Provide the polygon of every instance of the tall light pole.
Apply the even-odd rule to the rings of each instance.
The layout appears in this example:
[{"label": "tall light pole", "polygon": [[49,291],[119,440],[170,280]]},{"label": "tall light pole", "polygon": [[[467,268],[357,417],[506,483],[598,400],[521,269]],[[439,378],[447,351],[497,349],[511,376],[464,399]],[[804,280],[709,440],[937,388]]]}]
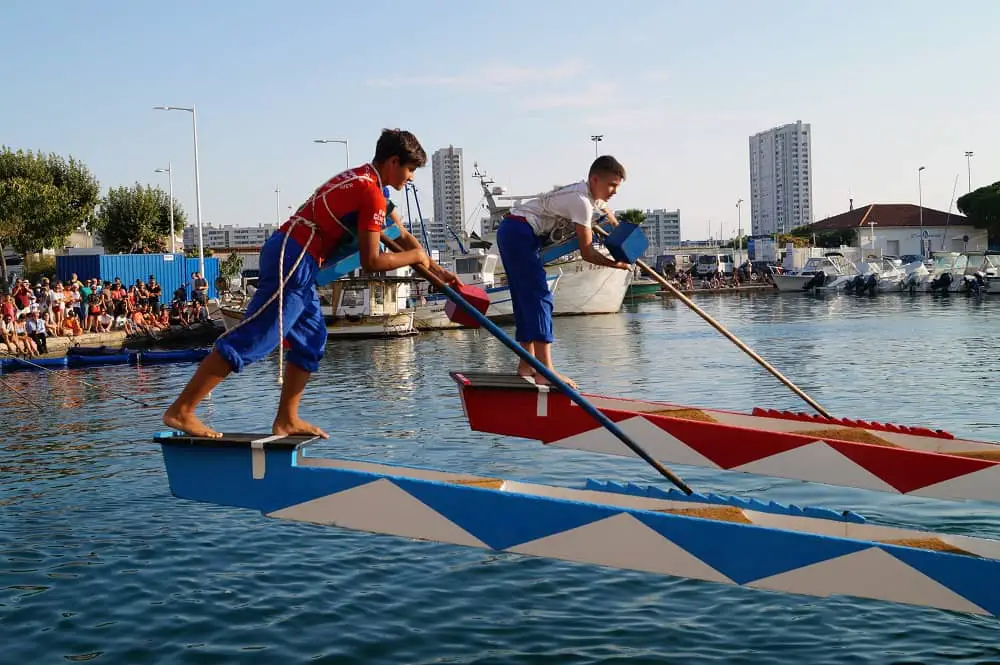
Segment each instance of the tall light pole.
[{"label": "tall light pole", "polygon": [[172,165],[168,160],[168,167],[165,169],[155,169],[154,172],[159,173],[168,173],[169,203],[169,214],[170,244],[171,254],[176,254],[175,241],[175,234],[173,208],[174,208]]},{"label": "tall light pole", "polygon": [[736,203],[736,207],[738,212],[738,248],[741,253],[742,251],[742,235],[741,212],[741,207],[743,201],[741,197]]},{"label": "tall light pole", "polygon": [[968,191],[971,192],[971,159],[974,155],[974,151],[965,151],[965,156],[967,160],[968,178]]},{"label": "tall light pole", "polygon": [[199,273],[204,280],[205,277],[203,235],[203,229],[201,212],[200,191],[200,180],[198,146],[197,131],[196,110],[195,106],[188,107],[166,106],[155,106],[153,110],[175,111],[173,110],[191,112],[192,118],[194,145],[195,194],[196,196],[196,217],[198,232]]},{"label": "tall light pole", "polygon": [[276,225],[280,226],[281,222],[280,215],[280,187],[276,186],[275,190],[276,199],[275,197],[276,213]]},{"label": "tall light pole", "polygon": [[919,206],[920,228],[921,258],[926,258],[926,253],[925,242],[923,234],[923,217],[922,194],[922,171],[925,170],[925,166],[920,166],[918,169],[918,200]]},{"label": "tall light pole", "polygon": [[598,153],[599,148],[598,147],[599,143],[604,139],[604,135],[592,135],[590,139],[594,142],[595,148],[595,160],[599,156]]},{"label": "tall light pole", "polygon": [[349,153],[349,144],[347,139],[315,139],[314,142],[323,144],[328,143],[341,143],[345,145],[346,157],[346,164],[348,169],[351,168],[351,165]]}]

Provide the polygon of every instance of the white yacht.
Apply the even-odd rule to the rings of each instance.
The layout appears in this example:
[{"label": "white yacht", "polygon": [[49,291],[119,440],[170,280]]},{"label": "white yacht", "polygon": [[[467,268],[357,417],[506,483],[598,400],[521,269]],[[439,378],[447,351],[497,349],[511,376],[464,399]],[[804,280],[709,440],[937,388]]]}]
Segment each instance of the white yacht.
[{"label": "white yacht", "polygon": [[772,276],[778,290],[782,292],[799,291],[805,291],[814,288],[820,288],[844,277],[853,277],[859,274],[857,268],[839,252],[827,252],[823,257],[811,257],[802,269],[797,271],[786,271]]}]

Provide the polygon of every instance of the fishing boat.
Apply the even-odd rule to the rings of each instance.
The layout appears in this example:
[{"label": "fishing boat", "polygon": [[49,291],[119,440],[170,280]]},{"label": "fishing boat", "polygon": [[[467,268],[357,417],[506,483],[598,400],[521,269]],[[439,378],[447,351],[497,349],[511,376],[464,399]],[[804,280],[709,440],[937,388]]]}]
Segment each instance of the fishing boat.
[{"label": "fishing boat", "polygon": [[662,489],[589,480],[574,488],[350,459],[306,456],[305,449],[316,438],[228,433],[212,440],[165,432],[153,436],[161,448],[171,493],[181,499],[260,511],[265,517],[528,556],[554,559],[764,590],[819,597],[843,595],[987,616],[1000,615],[1000,541],[872,524],[856,513]]},{"label": "fishing boat", "polygon": [[[670,463],[939,499],[1000,502],[1000,444],[961,439],[944,431],[757,408],[748,413],[586,394],[585,398],[661,463]],[[515,374],[453,372],[467,420],[473,430],[536,440],[551,446],[614,455],[633,455],[629,449],[555,387],[537,385]]]},{"label": "fishing boat", "polygon": [[[408,288],[409,278],[386,276],[363,275],[359,277],[343,277],[317,287],[321,308],[327,328],[328,338],[377,338],[410,336],[418,333],[414,323],[414,312],[404,306],[406,298],[399,295],[400,288]],[[220,311],[226,329],[230,329],[243,320],[246,305],[241,302],[220,305]]]}]

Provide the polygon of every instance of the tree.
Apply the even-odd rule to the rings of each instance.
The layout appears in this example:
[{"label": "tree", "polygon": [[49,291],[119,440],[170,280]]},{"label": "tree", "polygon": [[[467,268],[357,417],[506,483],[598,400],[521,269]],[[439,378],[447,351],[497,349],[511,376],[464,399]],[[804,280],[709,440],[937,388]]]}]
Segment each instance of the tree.
[{"label": "tree", "polygon": [[0,150],[0,283],[7,284],[7,270],[3,250],[8,245],[23,254],[61,245],[72,232],[82,227],[90,228],[95,207],[99,201],[100,185],[84,163],[72,157],[68,159],[53,153],[46,154],[20,150],[14,151],[5,145]]},{"label": "tree", "polygon": [[174,232],[182,230],[186,223],[186,215],[177,201],[170,202],[168,195],[158,187],[148,187],[137,183],[131,187],[122,186],[110,189],[101,203],[94,225],[109,253],[165,253],[169,247],[166,238],[170,235],[170,204],[174,210]]},{"label": "tree", "polygon": [[646,215],[642,210],[636,209],[628,209],[620,215],[616,215],[616,218],[621,222],[626,222],[638,225],[645,223],[646,219]]},{"label": "tree", "polygon": [[990,185],[979,188],[958,198],[956,203],[960,212],[967,217],[977,228],[987,228],[990,240],[995,240],[1000,234],[1000,180]]},{"label": "tree", "polygon": [[779,243],[783,245],[787,242],[792,241],[795,247],[806,247],[815,237],[815,246],[825,248],[838,248],[845,245],[850,245],[856,238],[856,229],[836,229],[815,231],[811,229],[811,225],[804,225],[794,229],[788,234],[782,234],[779,238]]},{"label": "tree", "polygon": [[240,275],[243,264],[243,258],[240,254],[233,252],[223,261],[219,264],[219,274],[228,279],[232,279]]}]

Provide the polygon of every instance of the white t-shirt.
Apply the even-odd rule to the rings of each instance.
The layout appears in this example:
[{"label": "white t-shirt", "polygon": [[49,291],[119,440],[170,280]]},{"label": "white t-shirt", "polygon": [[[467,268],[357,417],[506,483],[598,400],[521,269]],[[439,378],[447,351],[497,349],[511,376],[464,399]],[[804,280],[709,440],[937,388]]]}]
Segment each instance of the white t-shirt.
[{"label": "white t-shirt", "polygon": [[557,241],[576,234],[572,224],[590,226],[595,210],[605,211],[607,202],[592,199],[587,182],[583,181],[566,186],[558,187],[551,191],[513,206],[509,214],[524,217],[537,235],[542,236],[555,235]]}]

